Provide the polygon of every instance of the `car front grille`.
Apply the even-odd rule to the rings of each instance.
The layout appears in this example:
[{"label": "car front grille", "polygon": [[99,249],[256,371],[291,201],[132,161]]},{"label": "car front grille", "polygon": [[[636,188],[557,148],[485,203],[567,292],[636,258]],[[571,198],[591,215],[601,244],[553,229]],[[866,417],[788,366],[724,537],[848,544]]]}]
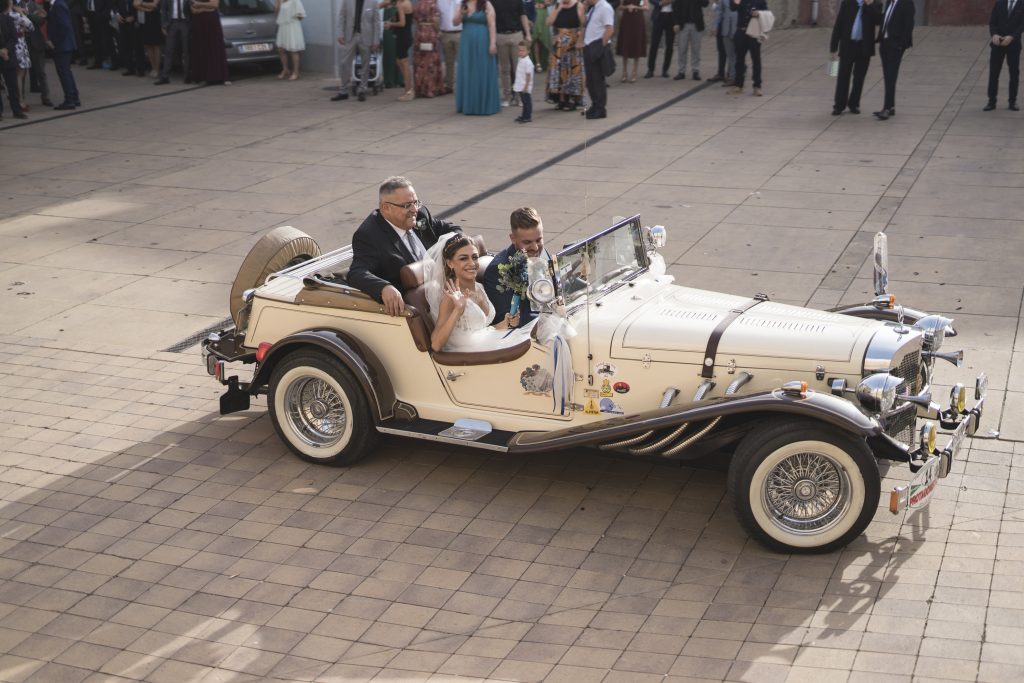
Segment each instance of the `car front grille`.
[{"label": "car front grille", "polygon": [[917,411],[913,404],[907,404],[902,410],[886,417],[886,432],[889,436],[913,449],[915,445]]},{"label": "car front grille", "polygon": [[919,351],[915,350],[902,357],[899,366],[890,370],[890,374],[905,380],[904,388],[899,392],[911,395],[916,395],[921,391],[920,382],[920,370],[921,356]]}]

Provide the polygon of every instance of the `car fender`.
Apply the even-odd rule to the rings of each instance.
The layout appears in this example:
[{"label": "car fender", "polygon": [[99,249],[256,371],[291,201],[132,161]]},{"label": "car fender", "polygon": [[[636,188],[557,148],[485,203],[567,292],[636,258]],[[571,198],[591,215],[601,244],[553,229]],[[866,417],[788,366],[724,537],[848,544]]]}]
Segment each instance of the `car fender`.
[{"label": "car fender", "polygon": [[337,330],[329,329],[313,329],[299,332],[282,338],[269,349],[259,366],[249,386],[250,393],[254,394],[269,383],[274,367],[289,354],[302,348],[313,348],[321,350],[338,359],[356,378],[373,408],[378,423],[393,417],[396,398],[392,383],[383,365],[372,351],[353,337]]},{"label": "car fender", "polygon": [[906,449],[886,435],[880,421],[864,413],[848,400],[830,394],[811,391],[793,395],[780,389],[737,396],[723,396],[703,401],[661,408],[631,415],[578,425],[551,432],[520,432],[513,437],[509,444],[509,452],[526,453],[571,447],[615,442],[647,431],[676,427],[685,423],[700,423],[716,418],[757,414],[761,418],[775,415],[820,421],[868,441],[877,457],[905,461],[908,457]]}]

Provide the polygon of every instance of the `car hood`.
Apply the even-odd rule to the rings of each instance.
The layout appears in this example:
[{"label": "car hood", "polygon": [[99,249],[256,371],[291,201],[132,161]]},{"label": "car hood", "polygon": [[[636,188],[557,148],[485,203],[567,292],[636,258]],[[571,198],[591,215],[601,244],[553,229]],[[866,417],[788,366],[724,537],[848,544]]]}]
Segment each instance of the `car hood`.
[{"label": "car hood", "polygon": [[[719,341],[717,365],[724,364],[735,358],[740,364],[767,367],[812,367],[816,364],[827,364],[831,371],[845,365],[847,371],[859,373],[865,347],[873,333],[882,326],[880,322],[767,301],[751,307],[727,326]],[[611,356],[621,358],[643,358],[645,354],[659,360],[701,364],[709,341],[715,329],[735,310],[743,308],[751,302],[750,298],[670,285],[647,298],[641,286],[629,295],[615,297],[604,306],[610,314],[617,308],[623,314],[611,335]],[[646,300],[637,307],[636,300]]]}]

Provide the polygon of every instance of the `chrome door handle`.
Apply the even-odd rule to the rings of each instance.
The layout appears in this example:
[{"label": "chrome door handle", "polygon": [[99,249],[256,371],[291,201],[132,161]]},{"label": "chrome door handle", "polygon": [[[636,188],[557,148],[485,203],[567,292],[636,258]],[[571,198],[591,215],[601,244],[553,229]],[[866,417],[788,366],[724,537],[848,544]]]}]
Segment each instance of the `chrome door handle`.
[{"label": "chrome door handle", "polygon": [[450,382],[454,382],[461,376],[465,375],[465,373],[461,372],[456,373],[456,372],[449,370],[446,375],[446,379]]}]

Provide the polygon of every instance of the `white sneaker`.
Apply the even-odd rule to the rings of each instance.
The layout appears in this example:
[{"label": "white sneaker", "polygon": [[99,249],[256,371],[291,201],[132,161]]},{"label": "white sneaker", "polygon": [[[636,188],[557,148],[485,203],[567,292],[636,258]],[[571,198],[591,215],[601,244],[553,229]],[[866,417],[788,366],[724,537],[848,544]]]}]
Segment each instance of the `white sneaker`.
[{"label": "white sneaker", "polygon": [[508,107],[510,106],[510,102],[507,100],[502,100],[501,105],[503,107]]}]

